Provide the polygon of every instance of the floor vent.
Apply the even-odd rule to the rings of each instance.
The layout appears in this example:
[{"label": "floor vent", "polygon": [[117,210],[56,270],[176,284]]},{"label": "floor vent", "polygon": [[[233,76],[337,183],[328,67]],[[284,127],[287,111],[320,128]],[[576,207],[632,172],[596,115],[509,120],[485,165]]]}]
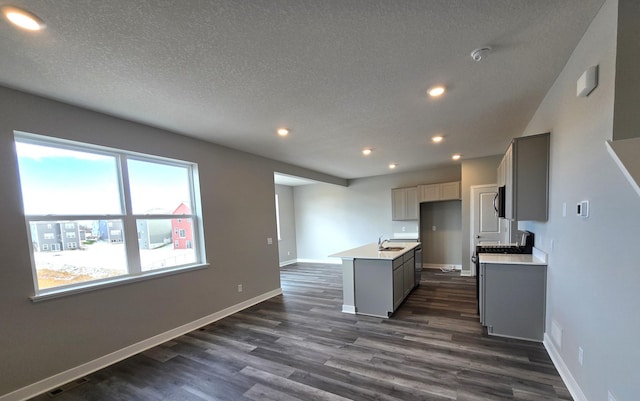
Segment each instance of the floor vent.
[{"label": "floor vent", "polygon": [[53,390],[52,390],[48,393],[49,397],[55,397],[63,393],[64,392],[74,388],[89,381],[89,379],[85,377],[84,377],[71,382],[70,382]]}]

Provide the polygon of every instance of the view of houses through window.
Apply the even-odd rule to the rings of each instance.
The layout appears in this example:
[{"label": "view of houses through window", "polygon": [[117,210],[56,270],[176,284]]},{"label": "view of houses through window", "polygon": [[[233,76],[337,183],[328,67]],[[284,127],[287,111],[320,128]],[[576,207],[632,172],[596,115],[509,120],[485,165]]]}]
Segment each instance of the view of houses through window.
[{"label": "view of houses through window", "polygon": [[66,286],[73,288],[83,283],[119,277],[143,275],[147,272],[176,267],[195,265],[202,262],[201,252],[196,247],[199,242],[198,219],[191,206],[196,196],[194,192],[192,164],[155,158],[151,156],[131,155],[125,152],[91,147],[24,134],[15,134],[24,207],[30,233],[37,293],[50,288]]}]

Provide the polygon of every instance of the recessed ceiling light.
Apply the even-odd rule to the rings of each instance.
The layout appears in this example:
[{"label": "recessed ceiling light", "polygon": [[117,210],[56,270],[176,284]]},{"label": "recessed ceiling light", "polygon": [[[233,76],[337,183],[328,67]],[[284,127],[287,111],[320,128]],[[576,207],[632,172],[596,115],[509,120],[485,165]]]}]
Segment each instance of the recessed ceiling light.
[{"label": "recessed ceiling light", "polygon": [[366,148],[362,150],[362,154],[366,156],[370,155],[372,153],[372,149],[368,148]]},{"label": "recessed ceiling light", "polygon": [[290,131],[286,128],[279,128],[277,131],[277,133],[278,135],[283,137],[288,135]]},{"label": "recessed ceiling light", "polygon": [[397,166],[397,164],[395,163],[390,163],[389,165],[389,169],[395,169]]},{"label": "recessed ceiling light", "polygon": [[441,135],[437,135],[432,137],[432,141],[435,143],[439,143],[443,141],[444,137]]},{"label": "recessed ceiling light", "polygon": [[33,14],[24,10],[12,6],[2,7],[2,12],[7,19],[13,24],[23,29],[33,31],[37,31],[42,30],[45,26],[42,20]]},{"label": "recessed ceiling light", "polygon": [[455,160],[459,160],[461,158],[461,154],[454,154],[453,156],[452,154],[452,159]]},{"label": "recessed ceiling light", "polygon": [[438,97],[445,93],[446,90],[444,86],[436,86],[429,88],[427,92],[431,97]]}]

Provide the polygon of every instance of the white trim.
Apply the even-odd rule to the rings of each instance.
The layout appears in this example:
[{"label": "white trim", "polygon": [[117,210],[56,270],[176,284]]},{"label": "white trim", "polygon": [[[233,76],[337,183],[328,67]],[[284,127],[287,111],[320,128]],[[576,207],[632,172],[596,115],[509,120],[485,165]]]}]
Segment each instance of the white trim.
[{"label": "white trim", "polygon": [[436,269],[440,270],[443,268],[448,268],[452,266],[453,266],[455,271],[461,271],[462,269],[462,265],[460,264],[439,264],[427,263],[423,263],[423,268],[430,269]]},{"label": "white trim", "polygon": [[289,265],[297,263],[297,259],[290,259],[292,260],[283,261],[279,263],[279,267],[283,267]]},{"label": "white trim", "polygon": [[101,289],[143,281],[166,276],[183,273],[196,270],[208,268],[210,265],[208,262],[203,264],[183,266],[154,271],[149,271],[137,276],[127,275],[100,280],[91,281],[75,287],[67,288],[69,287],[54,288],[50,290],[45,290],[41,293],[30,297],[32,302],[39,302],[73,295],[97,290]]},{"label": "white trim", "polygon": [[90,374],[134,355],[221,319],[276,296],[282,295],[282,289],[278,288],[217,312],[131,345],[60,373],[1,396],[0,401],[20,401],[28,399],[56,388],[67,383]]},{"label": "white trim", "polygon": [[342,264],[342,260],[340,258],[336,258],[316,259],[302,259],[298,258],[296,262],[303,263],[315,263],[334,264],[338,264],[338,265]]},{"label": "white trim", "polygon": [[555,367],[559,373],[564,383],[575,401],[589,401],[572,375],[554,344],[551,340],[547,333],[545,333],[543,343]]},{"label": "white trim", "polygon": [[351,305],[344,305],[343,303],[342,310],[343,313],[356,314],[355,306]]}]

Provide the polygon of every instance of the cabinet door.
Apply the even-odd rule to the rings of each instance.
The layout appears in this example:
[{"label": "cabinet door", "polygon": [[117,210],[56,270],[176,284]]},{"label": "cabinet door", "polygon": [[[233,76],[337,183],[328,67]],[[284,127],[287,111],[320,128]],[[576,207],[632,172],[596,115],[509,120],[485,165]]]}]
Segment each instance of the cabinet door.
[{"label": "cabinet door", "polygon": [[405,261],[403,265],[404,282],[404,298],[410,293],[414,286],[414,279],[415,261],[412,257],[411,259]]},{"label": "cabinet door", "polygon": [[447,200],[460,199],[460,182],[459,181],[455,182],[444,183],[440,184],[440,200]]},{"label": "cabinet door", "polygon": [[499,165],[497,173],[497,184],[500,188],[500,186],[505,186],[505,158],[504,155]]},{"label": "cabinet door", "polygon": [[403,265],[393,270],[393,310],[395,310],[402,302],[404,298],[404,272]]},{"label": "cabinet door", "polygon": [[510,219],[515,219],[514,208],[514,200],[515,184],[513,171],[514,167],[513,152],[513,143],[507,150],[504,157],[505,183],[505,218]]},{"label": "cabinet door", "polygon": [[428,185],[421,185],[418,187],[420,191],[420,202],[425,202],[438,201],[440,198],[440,184],[430,184]]},{"label": "cabinet door", "polygon": [[419,204],[418,200],[417,187],[414,187],[405,189],[406,199],[406,209],[405,220],[418,220],[419,216]]},{"label": "cabinet door", "polygon": [[513,207],[513,218],[520,221],[548,221],[548,177],[549,155],[549,134],[542,134],[517,138],[514,142],[513,153],[513,180],[514,184]]},{"label": "cabinet door", "polygon": [[404,220],[406,215],[406,194],[405,189],[402,188],[398,189],[392,189],[392,220],[396,221],[397,220]]},{"label": "cabinet door", "polygon": [[392,190],[392,220],[396,221],[401,220],[418,220],[418,202],[417,187],[410,187],[408,188],[400,188]]}]

